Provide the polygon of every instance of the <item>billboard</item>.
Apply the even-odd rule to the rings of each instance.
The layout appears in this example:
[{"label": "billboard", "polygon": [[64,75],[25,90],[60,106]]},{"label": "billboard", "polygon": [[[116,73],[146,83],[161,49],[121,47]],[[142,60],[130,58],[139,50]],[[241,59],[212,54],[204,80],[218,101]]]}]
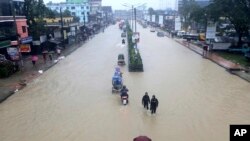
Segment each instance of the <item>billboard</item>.
[{"label": "billboard", "polygon": [[206,31],[206,39],[215,39],[216,31],[216,24],[212,22],[208,22],[207,24]]},{"label": "billboard", "polygon": [[155,22],[155,15],[152,15],[152,22]]},{"label": "billboard", "polygon": [[163,25],[163,15],[159,15],[159,24],[162,25]]},{"label": "billboard", "polygon": [[179,16],[178,16],[176,17],[175,18],[175,31],[180,31],[181,29],[181,20]]}]

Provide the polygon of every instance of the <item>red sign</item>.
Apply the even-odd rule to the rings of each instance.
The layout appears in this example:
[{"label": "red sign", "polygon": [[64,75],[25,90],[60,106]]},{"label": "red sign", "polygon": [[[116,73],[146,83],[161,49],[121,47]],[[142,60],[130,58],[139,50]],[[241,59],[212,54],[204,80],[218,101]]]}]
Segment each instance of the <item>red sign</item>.
[{"label": "red sign", "polygon": [[21,44],[19,50],[19,52],[31,52],[31,49],[29,44]]}]

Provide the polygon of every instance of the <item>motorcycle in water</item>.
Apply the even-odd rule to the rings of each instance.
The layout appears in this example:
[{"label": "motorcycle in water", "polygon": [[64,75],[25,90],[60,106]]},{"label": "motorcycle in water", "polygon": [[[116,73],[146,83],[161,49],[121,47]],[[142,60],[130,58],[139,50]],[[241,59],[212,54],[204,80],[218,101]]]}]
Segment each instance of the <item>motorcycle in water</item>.
[{"label": "motorcycle in water", "polygon": [[128,96],[122,96],[121,99],[123,105],[127,105],[128,103]]}]

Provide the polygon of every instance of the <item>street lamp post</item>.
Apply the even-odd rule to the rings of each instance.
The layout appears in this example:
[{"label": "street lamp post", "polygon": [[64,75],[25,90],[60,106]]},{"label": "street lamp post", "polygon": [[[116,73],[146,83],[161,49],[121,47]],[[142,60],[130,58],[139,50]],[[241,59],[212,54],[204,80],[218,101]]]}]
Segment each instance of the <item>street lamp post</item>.
[{"label": "street lamp post", "polygon": [[[13,19],[15,28],[17,41],[17,46],[18,50],[19,50],[20,40],[20,36],[19,38],[18,32],[16,20],[16,9],[14,7],[13,0],[10,1],[11,10],[13,15]],[[21,52],[19,51],[19,55],[22,68],[24,66],[24,62],[23,61]]]},{"label": "street lamp post", "polygon": [[135,33],[136,31],[136,8],[134,8],[135,20]]}]

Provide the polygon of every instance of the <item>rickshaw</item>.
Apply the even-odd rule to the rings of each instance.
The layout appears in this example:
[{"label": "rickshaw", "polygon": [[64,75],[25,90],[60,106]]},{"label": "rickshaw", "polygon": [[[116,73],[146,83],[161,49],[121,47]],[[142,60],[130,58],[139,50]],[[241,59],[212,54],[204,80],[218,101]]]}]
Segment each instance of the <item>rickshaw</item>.
[{"label": "rickshaw", "polygon": [[114,75],[112,79],[112,85],[113,85],[112,89],[112,93],[116,93],[121,92],[119,91],[123,88],[123,84],[122,79],[119,75]]},{"label": "rickshaw", "polygon": [[123,54],[119,54],[118,56],[118,60],[117,64],[120,65],[125,65],[125,59]]}]

